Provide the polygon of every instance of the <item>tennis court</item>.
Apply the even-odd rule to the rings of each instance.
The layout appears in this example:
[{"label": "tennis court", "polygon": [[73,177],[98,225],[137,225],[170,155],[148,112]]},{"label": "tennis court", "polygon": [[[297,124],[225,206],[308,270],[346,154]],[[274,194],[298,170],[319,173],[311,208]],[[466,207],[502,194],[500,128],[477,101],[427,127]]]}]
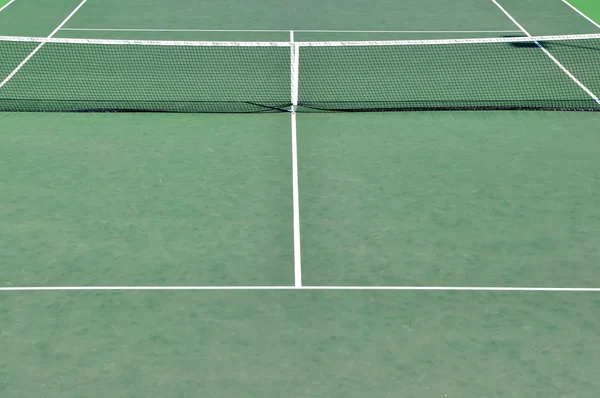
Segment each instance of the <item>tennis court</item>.
[{"label": "tennis court", "polygon": [[[10,397],[186,397],[190,396],[403,397],[527,396],[595,397],[600,389],[600,277],[596,266],[600,263],[600,113],[540,109],[597,109],[600,92],[600,27],[589,3],[538,0],[454,1],[257,1],[243,8],[238,1],[161,3],[136,0],[14,0],[0,7],[0,108],[4,110],[56,110],[80,112],[0,112],[0,395]],[[219,93],[202,104],[193,103],[193,92],[207,90],[196,80],[152,73],[168,66],[185,76],[205,73],[215,78],[208,90]],[[252,42],[250,47],[182,45],[178,47],[123,44],[127,41]],[[318,42],[416,41],[411,45],[361,47]],[[395,96],[398,76],[402,76],[404,98]],[[247,92],[262,94],[233,103]],[[133,92],[145,101],[131,101],[126,94]],[[359,112],[355,110],[402,110],[397,112]],[[389,74],[389,58],[399,67]],[[468,40],[490,38],[492,45]],[[209,60],[196,65],[198,53]],[[172,109],[180,113],[145,112]],[[556,36],[579,35],[566,41]],[[539,42],[529,36],[552,38]]]}]

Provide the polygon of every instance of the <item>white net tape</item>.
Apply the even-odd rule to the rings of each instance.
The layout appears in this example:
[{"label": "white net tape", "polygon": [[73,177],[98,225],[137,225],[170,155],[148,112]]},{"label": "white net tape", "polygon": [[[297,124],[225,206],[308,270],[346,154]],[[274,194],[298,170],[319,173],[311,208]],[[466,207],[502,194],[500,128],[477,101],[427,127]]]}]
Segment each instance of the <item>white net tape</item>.
[{"label": "white net tape", "polygon": [[0,42],[60,43],[67,44],[78,44],[148,46],[213,47],[287,47],[294,45],[301,47],[324,47],[347,46],[411,46],[434,45],[449,45],[495,43],[530,43],[552,41],[566,41],[600,39],[600,34],[584,34],[580,35],[556,35],[552,36],[483,38],[461,39],[422,40],[378,41],[328,41],[306,42],[299,41],[295,42],[257,42],[237,41],[233,42],[225,41],[204,41],[126,40],[89,39],[71,38],[52,38],[30,37],[0,36]]}]

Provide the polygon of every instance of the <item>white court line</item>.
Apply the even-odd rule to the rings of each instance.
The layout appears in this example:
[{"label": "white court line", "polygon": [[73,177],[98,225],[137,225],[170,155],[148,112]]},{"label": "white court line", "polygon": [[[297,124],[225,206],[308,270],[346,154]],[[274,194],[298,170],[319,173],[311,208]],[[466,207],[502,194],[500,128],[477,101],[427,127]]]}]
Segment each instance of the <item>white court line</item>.
[{"label": "white court line", "polygon": [[562,0],[562,2],[568,6],[576,12],[581,16],[587,20],[595,26],[600,29],[600,24],[593,20],[577,8],[571,4],[566,0]]},{"label": "white court line", "polygon": [[[562,71],[566,74],[583,90],[597,103],[600,104],[600,99],[589,89],[581,82],[563,65],[546,49],[541,45],[539,41],[535,41],[536,46],[542,50]],[[525,34],[530,38],[534,37],[524,28],[524,27],[517,22],[515,18],[506,11],[496,0],[491,0],[513,23]]]},{"label": "white court line", "polygon": [[295,287],[302,287],[301,249],[300,230],[299,196],[298,179],[298,166],[297,143],[297,129],[295,105],[293,105],[291,116],[292,142],[292,174],[293,196],[293,228],[294,250],[294,267]]},{"label": "white court line", "polygon": [[21,287],[0,287],[0,292],[21,291],[281,291],[296,290],[319,291],[429,291],[440,291],[445,292],[456,291],[479,292],[591,292],[600,293],[600,288],[554,287],[479,287],[457,286],[58,286],[54,287],[40,286],[25,286]]},{"label": "white court line", "polygon": [[[45,42],[41,42],[13,71],[0,83],[0,88],[2,88],[27,62],[40,50],[42,46],[44,46]],[[45,38],[47,39],[51,39],[69,20],[88,0],[82,0],[80,4],[63,20],[60,25]]]},{"label": "white court line", "polygon": [[0,8],[0,12],[1,12],[14,2],[16,0],[10,0],[10,1],[1,7]]},{"label": "white court line", "polygon": [[298,168],[297,135],[297,123],[296,108],[298,104],[299,65],[299,46],[294,43],[294,31],[290,31],[290,85],[290,91],[292,107],[291,110],[291,135],[292,157],[292,180],[293,224],[294,258],[294,279],[295,287],[302,287],[301,251],[300,226]]},{"label": "white court line", "polygon": [[0,41],[15,42],[79,44],[124,45],[164,46],[221,47],[288,47],[292,44],[301,47],[327,47],[350,46],[399,46],[444,45],[502,43],[531,43],[549,41],[564,41],[600,39],[600,33],[594,34],[559,36],[544,36],[528,37],[524,35],[518,36],[481,38],[445,39],[398,40],[360,41],[330,41],[310,42],[296,41],[292,43],[286,41],[264,42],[266,41],[252,42],[242,41],[238,42],[226,41],[178,41],[156,40],[120,40],[68,38],[49,38],[13,36],[0,36]]},{"label": "white court line", "polygon": [[[243,33],[247,32],[286,33],[290,30],[266,30],[262,29],[250,30],[224,29],[161,29],[129,28],[118,29],[104,28],[62,28],[61,31],[103,31],[126,32],[235,32]],[[294,30],[294,32],[307,33],[512,33],[521,32],[518,30],[400,30],[396,31],[384,30],[301,30]]]}]

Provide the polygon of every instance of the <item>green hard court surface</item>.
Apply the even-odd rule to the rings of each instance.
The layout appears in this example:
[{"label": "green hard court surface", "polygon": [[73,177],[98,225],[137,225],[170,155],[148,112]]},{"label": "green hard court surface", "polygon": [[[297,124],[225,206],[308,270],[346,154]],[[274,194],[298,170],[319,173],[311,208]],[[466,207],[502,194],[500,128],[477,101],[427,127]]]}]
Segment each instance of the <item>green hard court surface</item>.
[{"label": "green hard court surface", "polygon": [[[297,114],[299,192],[303,285],[322,289],[294,288],[292,141],[290,115],[0,113],[0,397],[230,397],[451,397],[490,396],[596,397],[600,387],[600,296],[597,266],[600,262],[600,177],[598,113],[540,112],[408,112],[357,114]],[[288,30],[296,30],[296,40],[450,38],[522,35],[518,28],[490,1],[262,1],[243,8],[235,1],[159,2],[88,0],[55,37],[182,40],[288,40]],[[597,33],[599,29],[558,0],[502,0],[501,5],[533,35]],[[0,13],[0,35],[48,36],[81,3],[77,1],[17,0]],[[123,291],[11,291],[9,287],[130,286]],[[141,286],[202,286],[218,290],[172,291],[134,290]],[[417,291],[366,290],[382,286],[421,286]],[[434,291],[432,287],[484,287],[481,291]],[[558,48],[549,48],[569,68],[578,65]],[[549,291],[526,291],[523,287],[546,287]],[[353,290],[333,290],[331,286],[357,287]],[[555,288],[580,288],[588,291],[570,292]],[[600,82],[585,80],[597,92]],[[11,71],[2,63],[3,77]]]},{"label": "green hard court surface", "polygon": [[595,0],[574,0],[570,3],[574,6],[580,11],[597,23],[600,24],[600,3]]}]

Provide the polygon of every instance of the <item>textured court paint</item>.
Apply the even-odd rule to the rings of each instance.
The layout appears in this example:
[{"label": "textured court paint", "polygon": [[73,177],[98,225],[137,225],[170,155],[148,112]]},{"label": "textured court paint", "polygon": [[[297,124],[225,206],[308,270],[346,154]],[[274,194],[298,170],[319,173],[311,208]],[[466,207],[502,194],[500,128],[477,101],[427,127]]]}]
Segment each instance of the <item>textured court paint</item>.
[{"label": "textured court paint", "polygon": [[[0,396],[59,396],[66,397],[145,396],[345,397],[386,396],[563,396],[594,397],[599,388],[598,299],[593,294],[337,292],[142,292],[12,293],[0,297]],[[1,162],[0,181],[12,184],[22,177],[24,192],[35,196],[7,204],[33,216],[13,231],[5,229],[6,214],[1,214],[0,235],[5,246],[9,235],[13,255],[45,258],[41,266],[23,261],[16,269],[2,268],[25,282],[46,284],[99,279],[180,281],[191,275],[195,282],[239,278],[242,285],[273,276],[271,282],[292,280],[291,236],[277,237],[277,231],[288,235],[292,219],[269,223],[272,235],[250,233],[263,261],[251,267],[224,264],[209,271],[191,260],[186,267],[166,267],[157,232],[173,231],[168,247],[192,248],[188,258],[203,259],[213,251],[195,251],[196,237],[174,229],[166,207],[145,223],[131,217],[136,213],[117,186],[133,186],[140,201],[170,204],[155,185],[160,165],[187,171],[179,179],[178,192],[208,188],[218,196],[228,169],[216,169],[210,184],[202,185],[189,169],[212,163],[196,159],[210,150],[194,146],[193,134],[209,136],[244,173],[270,173],[260,186],[267,190],[248,188],[238,203],[246,209],[248,194],[266,197],[273,218],[292,213],[287,207],[291,193],[264,188],[283,181],[282,189],[290,186],[291,177],[282,176],[289,163],[289,147],[281,139],[289,137],[289,116],[283,115],[282,131],[266,122],[250,122],[254,116],[223,122],[204,115],[197,124],[181,121],[161,124],[146,114],[138,121],[105,126],[91,115],[0,115]],[[488,148],[505,135],[524,156],[508,158],[513,168],[540,160],[539,149],[547,155],[545,165],[553,170],[566,153],[575,156],[573,183],[579,194],[582,182],[592,179],[596,160],[587,152],[598,145],[588,129],[592,115],[545,114],[548,139],[543,141],[535,123],[511,113],[481,114],[476,125],[464,114],[395,115],[390,123],[374,123],[372,114],[354,122],[329,121],[320,132],[325,138],[347,132],[367,148],[388,131],[390,150],[402,150],[402,137],[417,145],[420,131],[423,147],[433,151],[412,157],[411,170],[436,154],[448,157],[437,178],[475,171],[456,168],[473,158],[448,162],[465,141],[456,127],[464,126],[473,146],[486,146],[490,124],[500,125]],[[233,7],[211,6],[207,13],[185,13],[199,2],[178,2],[173,11],[172,4],[116,1],[95,3],[100,14],[87,13],[86,26],[118,21],[120,26],[174,24],[223,26],[229,23],[254,27],[258,21],[290,21],[283,2],[265,2],[266,10]],[[419,29],[473,29],[473,9],[482,25],[512,29],[502,16],[481,2],[424,2],[414,0],[403,4],[392,25],[409,25]],[[17,18],[0,16],[1,34],[44,35],[51,30],[71,6],[64,1],[17,0],[28,5]],[[533,34],[590,33],[581,17],[563,19],[552,1],[526,1],[532,20],[524,22]],[[44,223],[60,222],[64,213],[48,211],[57,202],[72,214],[105,208],[108,225],[122,219],[122,229],[106,229],[106,223],[90,223],[90,216],[63,222],[78,225],[89,234],[79,238],[77,229],[44,229]],[[316,128],[299,122],[300,165],[321,161],[331,153],[344,162],[343,150],[332,143],[310,150]],[[352,16],[346,2],[313,20],[343,13],[343,19],[332,17],[330,25],[363,25],[378,30],[377,3],[370,2],[370,14]],[[560,255],[577,259],[589,249],[591,262],[597,260],[596,243],[585,238],[598,229],[590,228],[573,247],[562,247]],[[113,246],[124,249],[118,260],[133,260],[123,267],[81,264]],[[560,221],[575,234],[581,213],[566,214],[561,195],[547,198],[549,206],[565,215]],[[342,212],[319,211],[307,199],[312,208],[303,208],[302,221],[328,223]],[[528,279],[527,271],[509,263],[505,270],[482,263],[475,272],[510,273],[515,281]],[[449,263],[421,277],[435,283],[466,270]],[[547,271],[541,266],[533,279],[549,283],[570,270],[566,266]],[[384,170],[374,178],[390,178],[381,156],[360,156],[360,164]],[[107,38],[213,39],[185,34],[141,36],[101,34]],[[255,154],[273,156],[281,151],[285,163],[264,161],[264,169],[247,160]],[[340,248],[342,235],[333,234],[321,252],[324,258]],[[489,172],[500,157],[482,154],[476,167]],[[24,123],[31,130],[6,147],[6,137]],[[385,196],[391,188],[418,181],[413,177],[378,187]],[[358,268],[326,263],[341,278]],[[228,208],[220,214],[253,219],[252,214]],[[70,267],[62,268],[55,260],[59,254],[71,256]],[[536,139],[515,140],[515,132],[535,132]],[[285,245],[290,257],[273,255],[273,246]],[[310,22],[311,5],[294,13]],[[313,282],[324,276],[313,268],[304,270]],[[416,272],[406,261],[396,266],[400,273]],[[414,241],[408,255],[422,255]],[[446,155],[431,147],[439,139]],[[264,126],[249,135],[248,124]],[[34,167],[42,161],[59,169]],[[33,246],[27,239],[11,240],[15,237],[36,237]],[[236,254],[256,250],[233,247]],[[67,189],[64,197],[56,196],[57,188]],[[143,256],[126,258],[130,249]],[[439,247],[453,254],[458,247]],[[17,168],[10,156],[21,156]],[[46,175],[45,185],[32,183]],[[119,151],[118,140],[130,141]],[[72,24],[80,26],[81,10]],[[94,199],[95,185],[104,188]],[[122,242],[120,236],[141,237]],[[596,271],[587,279],[598,283]],[[237,35],[217,39],[241,40]],[[434,215],[452,214],[447,208]],[[65,160],[65,146],[73,147]],[[362,38],[335,36],[335,40]],[[42,123],[43,116],[57,120]],[[410,121],[418,116],[430,121]],[[75,202],[81,209],[67,209]],[[504,202],[493,209],[502,212]],[[249,154],[240,162],[239,153]]]},{"label": "textured court paint", "polygon": [[597,0],[569,0],[569,3],[576,7],[580,11],[600,25],[600,2]]},{"label": "textured court paint", "polygon": [[596,151],[600,141],[598,113],[527,113],[509,112],[487,113],[418,113],[298,115],[300,192],[304,285],[390,285],[539,286],[547,284],[576,287],[596,287],[600,285],[596,264],[600,263],[600,210],[595,204],[600,202],[600,188],[597,182],[600,164]]},{"label": "textured court paint", "polygon": [[0,296],[0,370],[0,390],[5,397],[33,397],[50,396],[99,398],[109,396],[146,397],[187,397],[191,396],[341,398],[388,397],[426,397],[559,396],[592,397],[600,390],[600,317],[600,300],[588,294],[472,293],[330,292],[221,292],[27,293]]},{"label": "textured court paint", "polygon": [[293,285],[292,207],[289,115],[237,115],[83,114],[16,114],[0,113],[0,151],[2,188],[0,192],[0,234],[2,238],[0,286],[31,284],[80,285],[119,284],[167,284],[260,285]]}]

